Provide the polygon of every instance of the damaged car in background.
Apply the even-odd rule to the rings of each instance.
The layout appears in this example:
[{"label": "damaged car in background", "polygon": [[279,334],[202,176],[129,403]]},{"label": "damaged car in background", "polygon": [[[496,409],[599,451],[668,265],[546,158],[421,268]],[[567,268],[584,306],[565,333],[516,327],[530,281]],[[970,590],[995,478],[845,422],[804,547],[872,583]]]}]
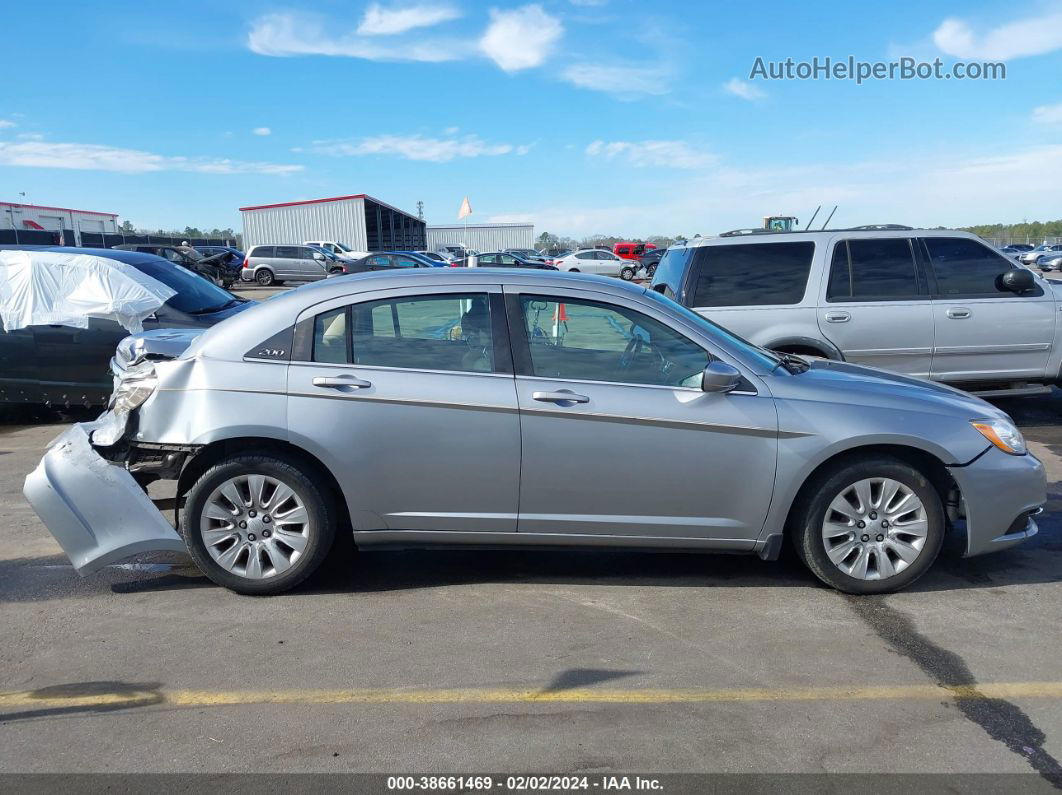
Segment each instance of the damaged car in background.
[{"label": "damaged car in background", "polygon": [[[320,567],[338,532],[351,532],[358,548],[420,546],[624,547],[756,554],[774,560],[787,540],[818,579],[848,594],[883,593],[907,586],[932,566],[948,530],[964,533],[966,556],[1006,549],[1034,535],[1047,490],[1044,470],[1006,413],[953,388],[867,367],[759,349],[656,292],[610,279],[541,271],[482,268],[366,273],[319,282],[256,306],[194,337],[148,332],[124,341],[114,361],[115,387],[108,411],[95,422],[74,425],[55,440],[25,484],[24,494],[82,575],[141,551],[185,549],[210,580],[244,594],[272,594],[295,587]],[[179,535],[147,496],[144,486],[157,479],[176,481]],[[632,453],[653,461],[633,490],[626,472]]]},{"label": "damaged car in background", "polygon": [[131,332],[177,328],[205,329],[247,308],[252,302],[239,298],[180,266],[153,255],[122,250],[61,247],[22,249],[0,247],[0,403],[41,404],[64,408],[106,404],[113,386],[109,363],[119,342]]}]

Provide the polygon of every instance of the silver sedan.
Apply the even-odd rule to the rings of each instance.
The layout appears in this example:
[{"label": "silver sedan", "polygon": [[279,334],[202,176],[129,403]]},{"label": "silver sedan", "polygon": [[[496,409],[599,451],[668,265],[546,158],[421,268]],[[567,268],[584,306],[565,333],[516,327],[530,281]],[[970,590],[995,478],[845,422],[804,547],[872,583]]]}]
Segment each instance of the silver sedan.
[{"label": "silver sedan", "polygon": [[[963,533],[968,556],[1004,549],[1034,535],[1046,488],[1044,471],[1007,415],[987,403],[946,386],[840,362],[781,356],[756,347],[654,292],[606,278],[531,271],[428,269],[422,271],[346,276],[311,285],[268,301],[197,336],[129,337],[115,359],[116,386],[109,411],[96,422],[74,426],[55,442],[24,488],[28,498],[82,575],[145,549],[186,549],[208,578],[244,594],[276,593],[294,587],[317,570],[339,532],[351,532],[358,547],[442,545],[624,547],[747,553],[773,560],[788,541],[815,576],[845,593],[881,593],[907,586],[932,566],[947,531]],[[146,482],[174,478],[183,501],[180,537],[145,495]]]}]

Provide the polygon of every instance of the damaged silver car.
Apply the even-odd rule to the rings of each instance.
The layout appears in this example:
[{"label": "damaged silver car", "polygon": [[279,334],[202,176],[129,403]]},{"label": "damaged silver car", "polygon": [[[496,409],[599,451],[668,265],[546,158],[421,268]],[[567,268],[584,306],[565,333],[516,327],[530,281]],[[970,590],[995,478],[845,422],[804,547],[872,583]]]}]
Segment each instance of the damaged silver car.
[{"label": "damaged silver car", "polygon": [[[95,423],[76,425],[59,437],[26,482],[25,495],[82,574],[143,550],[185,548],[208,578],[243,594],[279,593],[300,583],[322,564],[338,531],[351,532],[358,548],[433,545],[627,547],[748,553],[774,560],[788,538],[814,575],[849,593],[880,593],[907,586],[932,566],[947,530],[964,533],[967,556],[1005,549],[1038,532],[1034,518],[1047,498],[1044,471],[1005,412],[944,385],[843,363],[775,354],[752,345],[657,293],[610,279],[533,271],[428,269],[338,277],[277,297],[203,332],[154,332],[127,338],[114,358],[115,388],[108,411]],[[180,536],[145,495],[144,486],[156,479],[177,480]],[[647,462],[634,488],[628,473],[633,458]]]}]

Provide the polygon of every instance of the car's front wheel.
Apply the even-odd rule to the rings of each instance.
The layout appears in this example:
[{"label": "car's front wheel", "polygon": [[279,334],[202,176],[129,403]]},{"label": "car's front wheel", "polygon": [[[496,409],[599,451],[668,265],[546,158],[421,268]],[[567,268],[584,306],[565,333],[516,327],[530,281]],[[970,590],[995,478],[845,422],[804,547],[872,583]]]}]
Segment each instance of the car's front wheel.
[{"label": "car's front wheel", "polygon": [[259,595],[280,593],[298,585],[318,568],[330,550],[335,532],[335,521],[331,503],[300,463],[278,455],[242,454],[223,459],[205,472],[189,491],[182,519],[182,530],[189,553],[199,568],[214,582],[242,594]]},{"label": "car's front wheel", "polygon": [[622,280],[629,281],[633,280],[635,276],[635,268],[628,266],[623,266],[620,271],[620,277]]},{"label": "car's front wheel", "polygon": [[812,572],[825,583],[845,593],[871,594],[892,592],[907,586],[927,571],[938,555],[945,532],[945,517],[939,493],[920,471],[899,460],[884,456],[869,456],[844,461],[820,474],[808,487],[794,517],[794,540],[799,556]]}]

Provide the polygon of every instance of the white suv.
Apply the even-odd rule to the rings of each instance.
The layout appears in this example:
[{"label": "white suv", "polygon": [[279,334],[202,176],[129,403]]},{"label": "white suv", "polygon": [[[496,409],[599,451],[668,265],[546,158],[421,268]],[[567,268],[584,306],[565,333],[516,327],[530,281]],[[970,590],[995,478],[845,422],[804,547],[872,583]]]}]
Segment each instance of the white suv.
[{"label": "white suv", "polygon": [[871,227],[846,230],[722,235],[671,248],[662,258],[651,287],[760,346],[776,350],[865,364],[961,386],[984,396],[1042,393],[1059,379],[1062,362],[1062,287],[1016,265],[972,234],[958,231]]}]

